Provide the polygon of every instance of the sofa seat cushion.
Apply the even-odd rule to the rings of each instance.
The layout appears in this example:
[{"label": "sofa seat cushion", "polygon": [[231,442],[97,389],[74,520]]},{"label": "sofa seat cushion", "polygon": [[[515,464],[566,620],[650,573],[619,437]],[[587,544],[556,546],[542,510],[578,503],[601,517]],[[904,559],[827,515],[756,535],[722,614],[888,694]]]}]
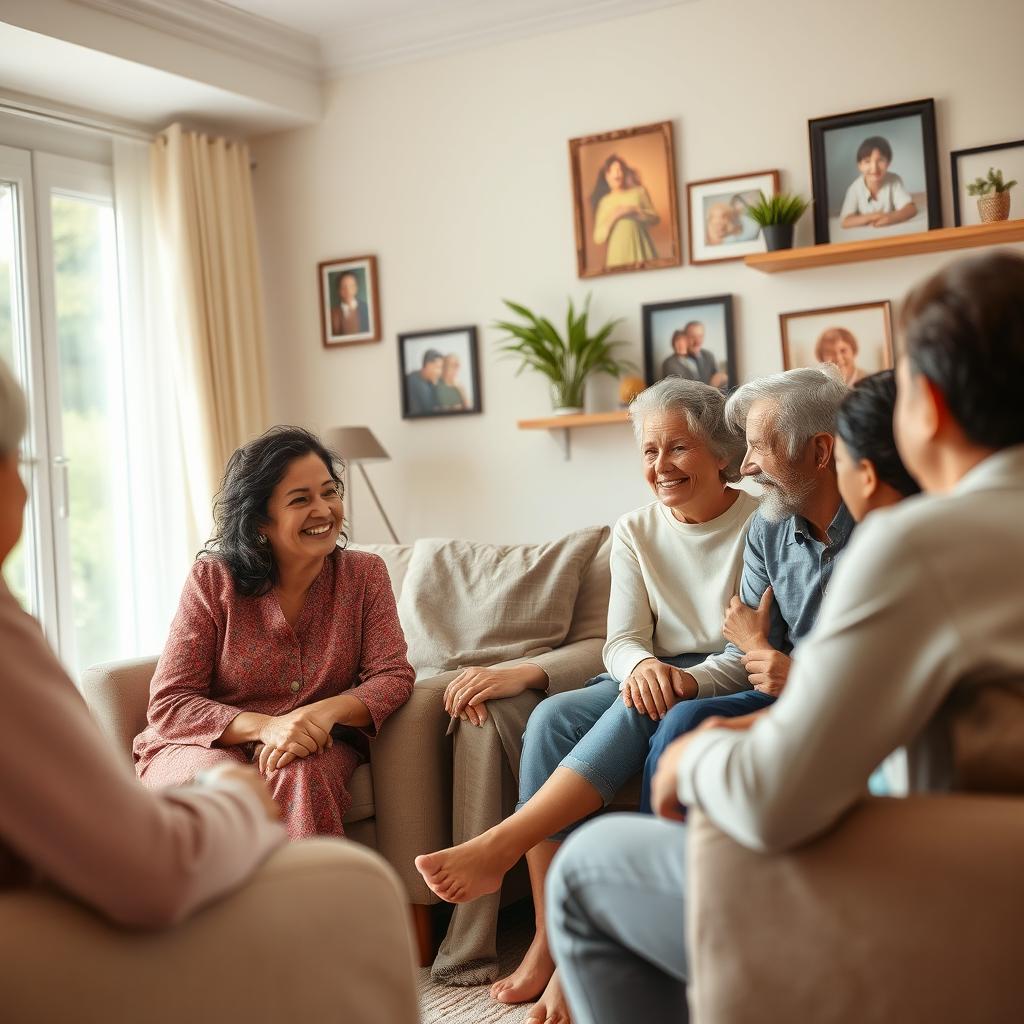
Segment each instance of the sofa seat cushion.
[{"label": "sofa seat cushion", "polygon": [[607,527],[594,527],[577,531],[549,544],[503,546],[460,540],[424,539],[415,543],[397,608],[409,647],[409,660],[420,677],[473,665],[489,665],[542,653],[562,645],[569,630],[580,583],[606,535]]},{"label": "sofa seat cushion", "polygon": [[373,782],[370,764],[362,764],[357,768],[352,777],[349,788],[352,799],[351,807],[344,817],[344,824],[354,823],[371,818],[375,815]]}]

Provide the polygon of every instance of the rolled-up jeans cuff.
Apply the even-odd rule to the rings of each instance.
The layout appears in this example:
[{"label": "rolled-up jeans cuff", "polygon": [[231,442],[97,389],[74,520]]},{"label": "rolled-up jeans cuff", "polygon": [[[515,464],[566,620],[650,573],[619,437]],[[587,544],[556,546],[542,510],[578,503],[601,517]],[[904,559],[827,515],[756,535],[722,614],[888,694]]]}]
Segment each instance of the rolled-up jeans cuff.
[{"label": "rolled-up jeans cuff", "polygon": [[[565,767],[577,774],[596,789],[601,797],[604,806],[608,805],[622,786],[614,783],[588,763],[571,754],[562,759],[558,767]],[[588,819],[591,815],[586,815],[562,830],[549,836],[549,840],[560,842],[564,841],[574,831]],[[521,800],[516,803],[515,811],[518,812],[526,803]]]}]

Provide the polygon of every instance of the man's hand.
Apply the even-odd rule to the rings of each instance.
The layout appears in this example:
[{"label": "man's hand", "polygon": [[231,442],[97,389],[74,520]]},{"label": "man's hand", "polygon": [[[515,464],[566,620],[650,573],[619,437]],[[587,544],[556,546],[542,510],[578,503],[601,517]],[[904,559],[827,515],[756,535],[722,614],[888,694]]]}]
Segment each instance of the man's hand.
[{"label": "man's hand", "polygon": [[792,659],[769,646],[749,651],[741,660],[748,674],[748,680],[754,689],[776,698],[783,690],[792,666]]},{"label": "man's hand", "polygon": [[695,685],[691,677],[682,670],[666,664],[655,658],[649,658],[640,662],[627,677],[622,690],[623,703],[642,714],[646,714],[654,721],[660,720],[680,699],[686,699],[695,696]]},{"label": "man's hand", "polygon": [[733,596],[726,611],[723,624],[723,635],[742,651],[747,652],[756,648],[765,648],[769,646],[770,614],[773,598],[773,588],[769,586],[764,593],[756,610],[750,608],[742,602],[738,596]]}]

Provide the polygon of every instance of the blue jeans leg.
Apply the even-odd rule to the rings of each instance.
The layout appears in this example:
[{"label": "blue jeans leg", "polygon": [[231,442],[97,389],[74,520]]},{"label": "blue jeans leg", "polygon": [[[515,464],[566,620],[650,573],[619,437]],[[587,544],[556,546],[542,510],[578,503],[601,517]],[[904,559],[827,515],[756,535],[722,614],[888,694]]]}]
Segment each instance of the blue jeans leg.
[{"label": "blue jeans leg", "polygon": [[633,814],[607,815],[581,828],[555,857],[546,886],[546,916],[549,940],[575,1024],[620,1024],[624,1021],[683,1024],[688,1020],[686,995],[687,953],[685,946],[686,850],[686,825]]},{"label": "blue jeans leg", "polygon": [[[658,723],[624,705],[619,696],[618,681],[605,673],[578,690],[555,695],[543,700],[531,714],[524,737],[520,771],[520,794],[517,811],[535,794],[559,766],[567,767],[595,787],[606,806],[622,786],[642,769],[652,735]],[[550,838],[563,839],[578,823]]]},{"label": "blue jeans leg", "polygon": [[720,697],[710,697],[680,702],[668,711],[652,737],[644,768],[640,810],[645,813],[651,813],[651,783],[661,754],[674,740],[697,727],[701,722],[713,716],[728,717],[739,717],[770,706],[776,699],[753,689]]}]

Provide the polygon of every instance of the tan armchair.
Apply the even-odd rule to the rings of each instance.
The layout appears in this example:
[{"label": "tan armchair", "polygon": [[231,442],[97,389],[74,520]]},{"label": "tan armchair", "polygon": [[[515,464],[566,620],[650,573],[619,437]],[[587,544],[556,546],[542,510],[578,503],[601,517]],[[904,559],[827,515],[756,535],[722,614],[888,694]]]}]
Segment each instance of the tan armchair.
[{"label": "tan armchair", "polygon": [[75,1020],[79,1024],[108,1024],[112,1021],[145,1021],[149,1024],[180,1024],[188,1020],[271,1022],[296,1019],[322,1021],[342,1020],[355,1024],[415,1024],[419,1019],[411,937],[402,889],[382,860],[354,844],[319,838],[289,845],[276,852],[243,887],[173,928],[157,932],[139,932],[116,927],[62,895],[35,888],[0,891],[0,1020],[30,1024]]},{"label": "tan armchair", "polygon": [[1024,799],[966,794],[866,800],[826,835],[782,856],[753,853],[733,841],[697,812],[691,816],[688,858],[688,944],[693,982],[688,993],[692,1020],[699,1024],[852,1024],[1004,1022],[1024,1020],[1024,944],[1021,939],[1024,905],[1021,861],[1024,850]]}]

